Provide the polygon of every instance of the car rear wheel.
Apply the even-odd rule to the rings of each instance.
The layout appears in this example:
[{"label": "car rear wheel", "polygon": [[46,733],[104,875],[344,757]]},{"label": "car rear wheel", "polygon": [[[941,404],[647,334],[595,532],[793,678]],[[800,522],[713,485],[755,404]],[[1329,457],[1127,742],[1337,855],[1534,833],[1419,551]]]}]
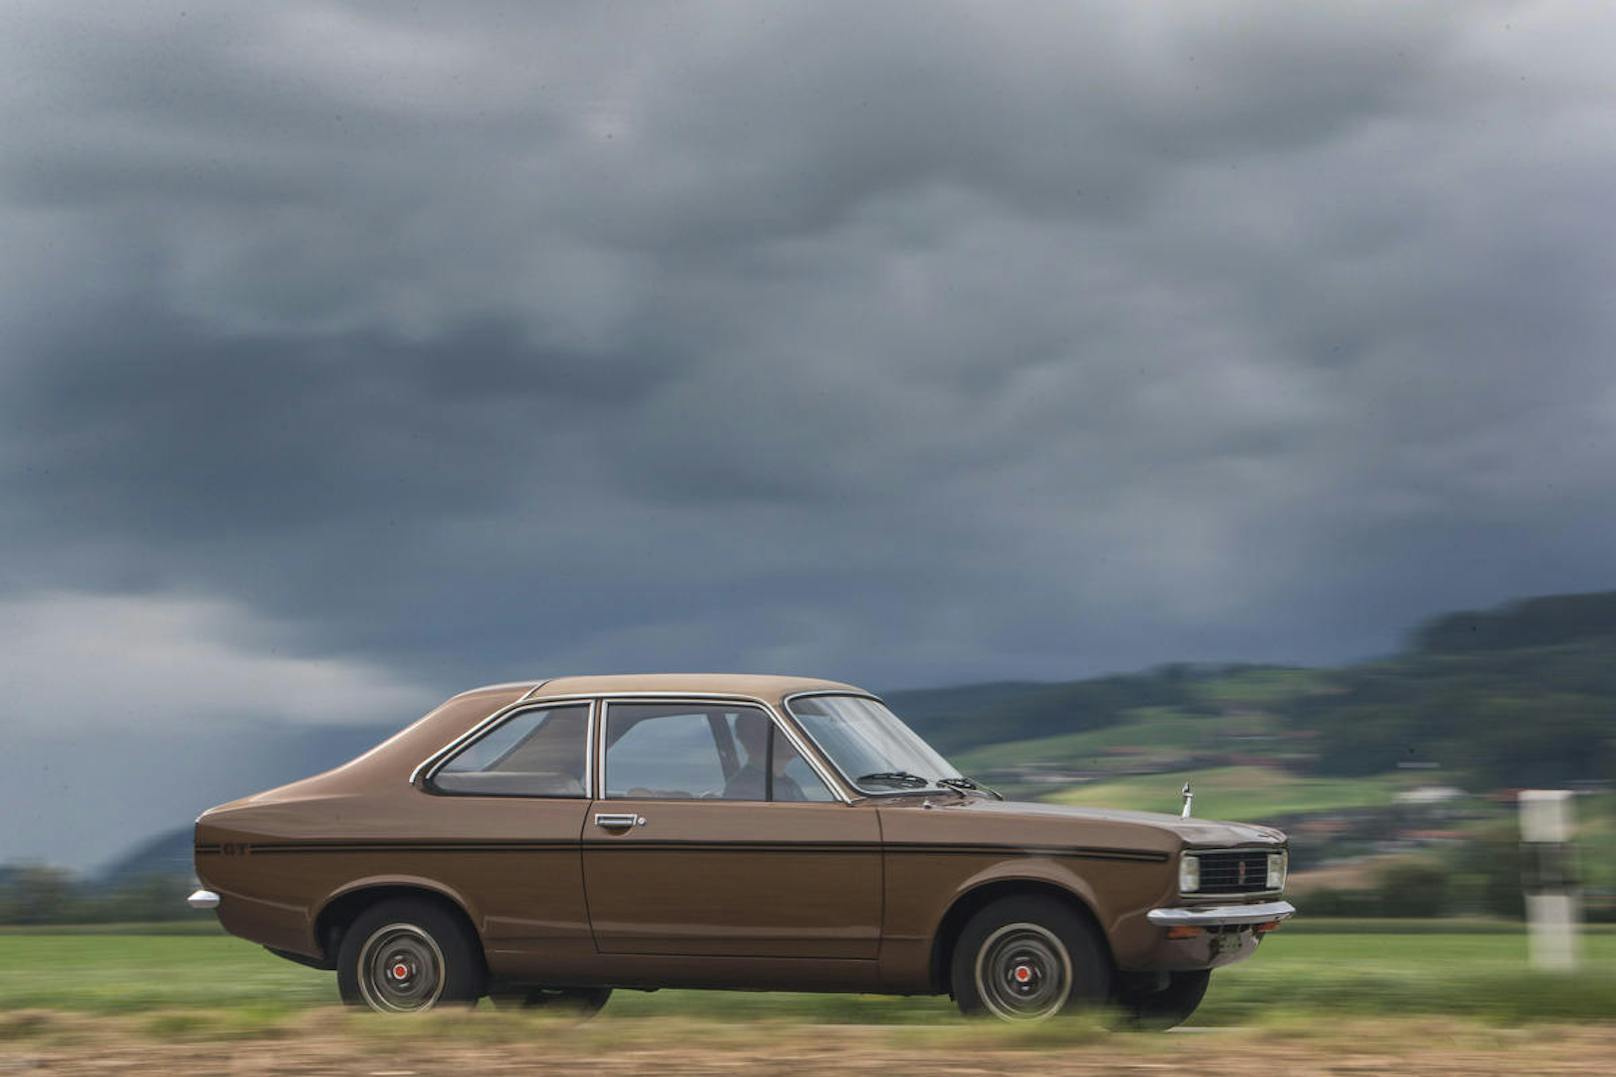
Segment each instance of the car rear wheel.
[{"label": "car rear wheel", "polygon": [[1208,989],[1211,970],[1173,972],[1165,987],[1152,992],[1123,992],[1119,999],[1122,1008],[1137,1028],[1164,1031],[1180,1025],[1194,1013]]},{"label": "car rear wheel", "polygon": [[459,916],[440,905],[426,900],[396,899],[382,902],[362,912],[343,935],[337,965],[339,991],[344,1002],[384,1013],[417,1013],[452,1004],[470,1005],[481,995],[484,976],[480,948],[470,929]]},{"label": "car rear wheel", "polygon": [[592,1017],[604,1007],[613,992],[610,988],[552,988],[497,985],[489,993],[490,1001],[499,1009],[524,1009],[571,1016],[581,1019]]},{"label": "car rear wheel", "polygon": [[1006,1021],[1039,1021],[1079,1008],[1102,1004],[1109,994],[1111,967],[1105,947],[1088,921],[1065,902],[1042,896],[1016,896],[997,900],[971,916],[957,940],[951,960],[951,984],[958,1007],[967,1015],[990,1015]]}]

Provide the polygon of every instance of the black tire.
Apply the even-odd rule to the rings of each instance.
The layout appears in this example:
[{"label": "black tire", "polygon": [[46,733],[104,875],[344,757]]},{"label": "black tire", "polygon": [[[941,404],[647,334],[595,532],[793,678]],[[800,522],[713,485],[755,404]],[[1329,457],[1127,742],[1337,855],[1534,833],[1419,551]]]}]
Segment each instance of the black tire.
[{"label": "black tire", "polygon": [[1001,898],[972,915],[957,939],[951,959],[950,976],[952,991],[961,1012],[969,1016],[988,1015],[1008,1021],[1036,1021],[1078,1009],[1102,1005],[1109,997],[1112,969],[1107,949],[1086,917],[1067,903],[1051,897],[1031,895]]},{"label": "black tire", "polygon": [[498,1009],[520,1009],[574,1017],[580,1020],[592,1017],[604,1007],[612,994],[612,988],[552,988],[497,985],[489,991],[489,999]]},{"label": "black tire", "polygon": [[1151,992],[1124,992],[1118,1000],[1133,1027],[1145,1030],[1165,1031],[1181,1024],[1193,1014],[1204,997],[1209,985],[1211,970],[1172,972],[1167,985],[1160,990]]},{"label": "black tire", "polygon": [[339,992],[344,1002],[385,1013],[415,1013],[449,1005],[472,1005],[482,993],[486,977],[480,943],[459,913],[431,900],[402,898],[382,901],[361,913],[344,933],[338,954],[337,971]]}]

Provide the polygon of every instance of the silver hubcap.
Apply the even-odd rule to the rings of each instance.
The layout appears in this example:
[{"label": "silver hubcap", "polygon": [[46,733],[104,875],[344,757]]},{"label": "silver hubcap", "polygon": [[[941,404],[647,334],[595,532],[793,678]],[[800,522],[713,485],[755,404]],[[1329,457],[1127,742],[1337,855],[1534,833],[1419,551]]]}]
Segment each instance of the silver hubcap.
[{"label": "silver hubcap", "polygon": [[980,946],[975,967],[975,986],[984,1005],[994,1015],[1006,1020],[1042,1020],[1060,1012],[1069,997],[1072,980],[1071,962],[1065,946],[1054,933],[1035,923],[1015,923],[999,928]]},{"label": "silver hubcap", "polygon": [[424,1011],[431,1008],[442,994],[445,972],[443,953],[430,935],[415,925],[400,923],[381,927],[367,939],[358,956],[358,981],[363,998],[373,1010],[392,1013]]}]

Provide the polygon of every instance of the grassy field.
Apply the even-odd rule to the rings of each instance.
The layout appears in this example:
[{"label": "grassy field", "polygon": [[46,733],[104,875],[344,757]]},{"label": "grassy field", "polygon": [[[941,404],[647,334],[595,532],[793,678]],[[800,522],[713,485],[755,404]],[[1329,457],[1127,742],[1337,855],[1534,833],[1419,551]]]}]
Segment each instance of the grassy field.
[{"label": "grassy field", "polygon": [[[1616,933],[1597,931],[1584,938],[1586,967],[1574,976],[1534,974],[1526,966],[1526,938],[1513,926],[1474,922],[1444,926],[1430,922],[1353,922],[1283,930],[1269,939],[1255,959],[1217,973],[1196,1024],[1243,1024],[1309,1014],[1462,1016],[1500,1023],[1608,1020],[1616,1013]],[[0,1010],[42,1009],[141,1015],[159,1023],[175,1019],[164,1014],[203,1011],[246,1026],[285,1019],[296,1012],[335,1002],[333,976],[283,961],[250,944],[222,935],[0,934]],[[946,999],[667,991],[651,994],[619,991],[606,1012],[613,1017],[699,1016],[715,1020],[768,1018],[872,1024],[909,1024],[951,1019],[953,1011]]]}]

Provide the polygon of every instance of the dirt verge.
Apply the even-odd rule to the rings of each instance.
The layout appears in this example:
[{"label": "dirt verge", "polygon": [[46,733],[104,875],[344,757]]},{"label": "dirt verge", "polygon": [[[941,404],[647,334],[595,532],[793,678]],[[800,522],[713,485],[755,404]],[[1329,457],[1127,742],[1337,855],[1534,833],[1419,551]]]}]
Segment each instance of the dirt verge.
[{"label": "dirt verge", "polygon": [[224,1074],[257,1077],[276,1074],[347,1073],[384,1077],[586,1071],[598,1077],[640,1073],[784,1075],[930,1073],[1043,1075],[1177,1072],[1248,1077],[1253,1071],[1291,1074],[1608,1073],[1616,1051],[1616,1025],[1500,1029],[1454,1022],[1399,1021],[1325,1027],[1310,1024],[1161,1035],[1124,1034],[1085,1024],[1010,1031],[975,1025],[860,1027],[779,1022],[705,1023],[659,1019],[600,1020],[580,1026],[478,1013],[413,1021],[321,1012],[260,1021],[183,1013],[119,1019],[27,1010],[0,1018],[0,1071],[75,1074]]}]

